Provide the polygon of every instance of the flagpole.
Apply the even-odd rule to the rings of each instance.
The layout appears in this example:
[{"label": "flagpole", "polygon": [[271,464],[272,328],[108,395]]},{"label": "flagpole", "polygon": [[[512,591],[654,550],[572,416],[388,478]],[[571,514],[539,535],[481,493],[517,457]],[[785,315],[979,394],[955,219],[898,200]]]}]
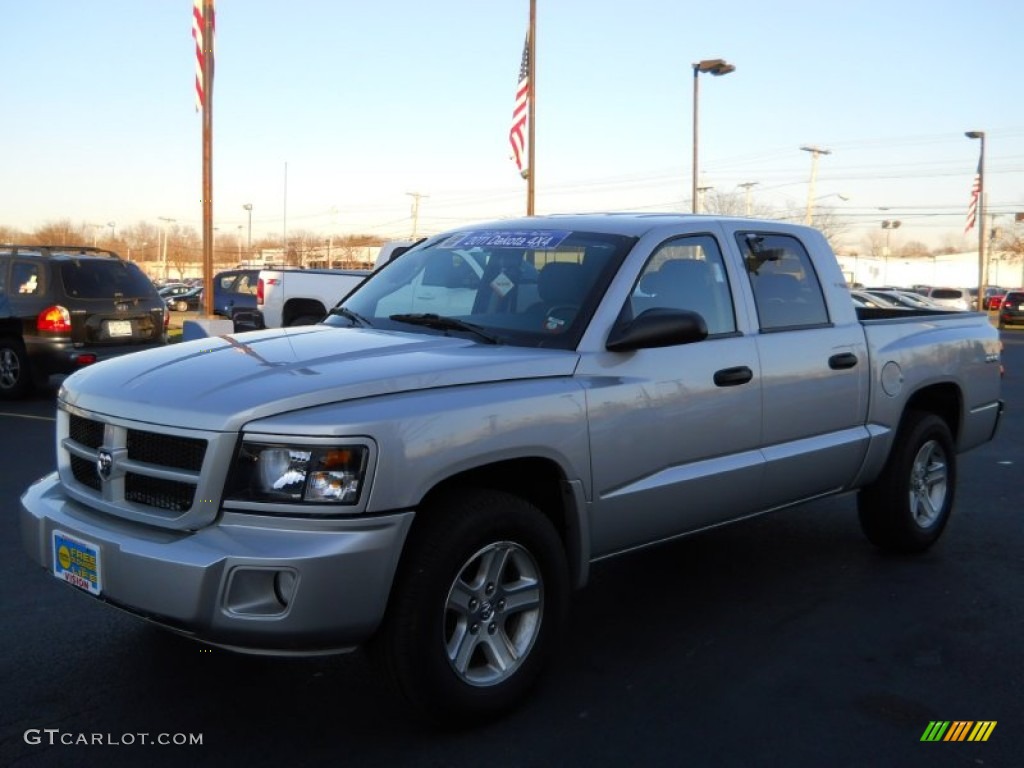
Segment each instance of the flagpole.
[{"label": "flagpole", "polygon": [[530,9],[528,39],[529,53],[528,57],[529,77],[528,86],[529,90],[528,103],[528,151],[527,196],[527,216],[534,216],[534,211],[536,166],[535,161],[536,85],[536,0],[530,0]]},{"label": "flagpole", "polygon": [[214,315],[213,261],[212,150],[212,115],[213,93],[214,0],[203,0],[203,70],[202,75],[203,85],[202,166],[203,240],[203,302],[204,316],[211,319]]}]

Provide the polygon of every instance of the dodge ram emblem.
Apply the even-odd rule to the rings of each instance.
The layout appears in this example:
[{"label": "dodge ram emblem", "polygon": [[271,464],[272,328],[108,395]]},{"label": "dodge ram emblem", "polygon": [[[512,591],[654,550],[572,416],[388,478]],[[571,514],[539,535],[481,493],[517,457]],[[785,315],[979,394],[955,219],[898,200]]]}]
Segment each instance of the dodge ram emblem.
[{"label": "dodge ram emblem", "polygon": [[96,461],[96,472],[100,479],[105,481],[109,479],[113,468],[113,456],[109,451],[101,450],[98,454]]}]

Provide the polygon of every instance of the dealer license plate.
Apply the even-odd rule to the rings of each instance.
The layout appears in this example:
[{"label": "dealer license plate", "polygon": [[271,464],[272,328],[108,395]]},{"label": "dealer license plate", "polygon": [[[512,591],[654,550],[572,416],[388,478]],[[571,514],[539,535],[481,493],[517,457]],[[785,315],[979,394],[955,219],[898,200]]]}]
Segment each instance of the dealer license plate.
[{"label": "dealer license plate", "polygon": [[100,561],[100,552],[98,546],[58,530],[53,530],[53,572],[56,577],[98,596],[101,592]]},{"label": "dealer license plate", "polygon": [[124,337],[132,335],[132,325],[130,320],[111,320],[107,322],[107,329],[109,337]]}]

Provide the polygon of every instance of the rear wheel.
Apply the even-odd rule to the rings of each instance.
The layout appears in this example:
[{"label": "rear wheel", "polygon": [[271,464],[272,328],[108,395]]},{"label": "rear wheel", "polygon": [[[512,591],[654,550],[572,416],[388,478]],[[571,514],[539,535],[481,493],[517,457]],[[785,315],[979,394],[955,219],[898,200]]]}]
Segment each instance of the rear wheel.
[{"label": "rear wheel", "polygon": [[519,703],[533,686],[561,630],[568,598],[567,566],[562,545],[554,526],[536,507],[515,496],[495,491],[464,490],[445,495],[419,513],[422,517],[412,533],[396,581],[386,619],[375,642],[375,650],[400,694],[423,716],[447,726],[467,725],[498,715]]},{"label": "rear wheel", "polygon": [[22,397],[32,388],[32,373],[24,346],[20,340],[15,338],[1,338],[0,343],[0,399],[14,399]]},{"label": "rear wheel", "polygon": [[948,521],[954,501],[956,478],[956,454],[951,433],[945,421],[932,413],[910,412],[905,417],[897,434],[887,463],[878,479],[872,484],[862,489],[858,497],[858,509],[861,526],[870,541],[882,549],[899,552],[921,552],[932,546],[940,537]]}]

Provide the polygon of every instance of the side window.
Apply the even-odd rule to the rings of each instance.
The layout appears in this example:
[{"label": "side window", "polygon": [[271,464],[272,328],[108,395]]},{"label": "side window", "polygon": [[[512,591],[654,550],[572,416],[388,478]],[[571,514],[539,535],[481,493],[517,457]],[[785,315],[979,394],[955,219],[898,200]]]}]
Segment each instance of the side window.
[{"label": "side window", "polygon": [[7,258],[0,257],[0,297],[6,293],[6,280],[8,269],[10,265],[10,260]]},{"label": "side window", "polygon": [[236,293],[255,295],[257,291],[257,274],[244,273],[239,276],[235,289]]},{"label": "side window", "polygon": [[739,233],[737,238],[754,296],[761,330],[772,330],[827,325],[829,319],[821,287],[809,255],[801,242],[793,236],[775,234]]},{"label": "side window", "polygon": [[42,293],[43,289],[40,265],[36,263],[17,261],[13,264],[11,278],[11,292],[26,295],[38,295]]},{"label": "side window", "polygon": [[699,313],[706,322],[709,335],[731,333],[736,329],[732,298],[719,247],[714,238],[708,235],[682,237],[667,241],[657,248],[644,268],[630,301],[633,318],[651,308],[683,309]]}]

